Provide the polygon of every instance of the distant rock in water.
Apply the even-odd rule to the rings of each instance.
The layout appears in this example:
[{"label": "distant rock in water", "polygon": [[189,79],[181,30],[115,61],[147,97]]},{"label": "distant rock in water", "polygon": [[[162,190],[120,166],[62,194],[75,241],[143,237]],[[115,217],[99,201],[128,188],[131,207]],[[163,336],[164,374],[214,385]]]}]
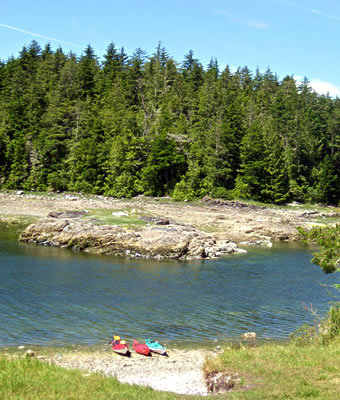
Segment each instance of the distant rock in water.
[{"label": "distant rock in water", "polygon": [[236,245],[228,240],[217,240],[213,237],[200,231],[189,225],[176,225],[165,219],[157,218],[149,220],[155,224],[137,228],[133,231],[114,225],[97,225],[75,217],[74,212],[70,213],[49,213],[48,217],[41,220],[37,223],[28,226],[20,236],[19,241],[58,247],[71,248],[96,253],[118,255],[128,255],[132,257],[143,257],[160,259],[164,258],[179,259],[199,259],[214,258],[235,253],[242,252]]}]

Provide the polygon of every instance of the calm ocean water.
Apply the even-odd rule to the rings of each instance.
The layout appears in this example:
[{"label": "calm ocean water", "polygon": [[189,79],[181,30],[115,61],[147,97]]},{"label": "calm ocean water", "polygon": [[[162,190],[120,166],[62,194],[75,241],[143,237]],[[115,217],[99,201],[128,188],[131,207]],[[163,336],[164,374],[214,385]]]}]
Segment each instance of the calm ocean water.
[{"label": "calm ocean water", "polygon": [[23,344],[52,345],[77,344],[91,345],[105,342],[113,333],[129,338],[155,337],[159,340],[198,343],[239,337],[242,332],[255,331],[259,338],[285,339],[297,326],[313,321],[313,316],[303,307],[312,304],[321,316],[325,314],[330,298],[321,283],[330,284],[334,282],[334,276],[323,274],[319,268],[311,264],[311,248],[284,244],[270,249],[251,249],[248,254],[204,262],[167,262],[139,260],[82,254],[66,250],[17,243],[15,232],[1,223],[0,228],[0,346]]}]

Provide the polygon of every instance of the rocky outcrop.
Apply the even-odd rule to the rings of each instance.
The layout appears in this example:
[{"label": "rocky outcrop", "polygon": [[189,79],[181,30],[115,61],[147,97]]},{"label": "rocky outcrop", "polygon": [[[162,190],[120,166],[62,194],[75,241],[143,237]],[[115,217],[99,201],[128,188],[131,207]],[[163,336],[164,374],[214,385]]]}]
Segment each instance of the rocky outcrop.
[{"label": "rocky outcrop", "polygon": [[231,200],[213,199],[212,198],[208,196],[204,196],[201,201],[206,204],[210,206],[226,207],[230,208],[258,210],[266,210],[267,208],[268,207],[243,203],[235,200]]},{"label": "rocky outcrop", "polygon": [[141,216],[140,219],[147,222],[152,223],[156,225],[169,225],[171,222],[171,221],[167,218],[159,217],[149,217]]},{"label": "rocky outcrop", "polygon": [[[299,240],[298,226],[307,229],[313,226],[324,226],[337,222],[340,214],[338,207],[316,207],[307,210],[302,204],[291,204],[286,207],[267,207],[243,203],[239,201],[213,199],[206,197],[199,202],[177,203],[168,198],[150,198],[142,195],[131,199],[118,199],[96,195],[91,195],[56,193],[48,193],[42,196],[36,193],[26,193],[4,192],[0,191],[0,221],[12,224],[18,222],[26,224],[33,219],[45,217],[52,209],[51,217],[57,220],[80,220],[81,216],[76,214],[88,210],[88,222],[98,225],[106,220],[95,214],[91,219],[91,213],[96,210],[110,211],[114,218],[130,216],[135,219],[140,218],[150,225],[170,228],[174,225],[178,225],[177,229],[190,226],[196,228],[201,235],[204,231],[210,234],[207,240],[212,239],[216,241],[212,253],[217,255],[219,251],[216,246],[219,239],[225,242],[225,238],[236,243],[240,246],[259,245],[269,246],[278,241],[294,241]],[[195,251],[200,252],[200,247],[194,241],[191,246],[195,247]],[[209,250],[203,253],[211,254]]]},{"label": "rocky outcrop", "polygon": [[54,218],[77,218],[87,214],[87,211],[62,211],[56,212],[58,211],[53,211],[49,213],[47,217]]},{"label": "rocky outcrop", "polygon": [[49,213],[49,217],[42,219],[38,222],[27,227],[20,236],[20,241],[44,245],[77,249],[89,252],[137,257],[183,259],[199,259],[214,258],[235,253],[243,252],[233,243],[223,239],[218,240],[211,236],[202,232],[191,226],[182,224],[152,225],[137,228],[132,231],[121,226],[99,225],[77,218],[66,218],[66,215]]}]

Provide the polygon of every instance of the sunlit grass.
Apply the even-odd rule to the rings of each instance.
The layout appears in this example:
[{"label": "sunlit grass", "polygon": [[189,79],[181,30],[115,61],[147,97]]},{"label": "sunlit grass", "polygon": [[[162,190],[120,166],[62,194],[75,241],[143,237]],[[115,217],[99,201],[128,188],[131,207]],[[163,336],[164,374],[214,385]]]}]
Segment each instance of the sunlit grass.
[{"label": "sunlit grass", "polygon": [[[245,399],[249,400],[282,399],[289,399],[293,400],[308,399],[336,400],[340,392],[340,339],[333,341],[327,346],[317,343],[306,345],[300,345],[294,342],[274,343],[268,343],[257,345],[230,345],[223,348],[224,352],[217,357],[208,359],[205,363],[204,368],[205,374],[214,371],[224,372],[239,377],[232,391],[218,395],[219,399]],[[187,398],[198,399],[198,396],[188,396],[159,392],[141,386],[122,384],[115,379],[99,374],[76,370],[67,370],[36,359],[17,355],[19,353],[16,348],[6,349],[10,356],[5,357],[2,350],[0,356],[0,398],[4,400],[15,399],[47,399],[87,399],[183,399]],[[59,349],[50,349],[46,348],[46,355],[52,354]]]},{"label": "sunlit grass", "polygon": [[[111,225],[125,225],[142,226],[147,224],[147,222],[140,219],[140,216],[138,212],[132,210],[127,208],[128,209],[111,210],[113,209],[95,209],[89,210],[89,213],[83,216],[84,219],[88,219],[92,222],[96,223],[100,225],[104,224]],[[124,215],[118,215],[121,211]]]},{"label": "sunlit grass", "polygon": [[120,383],[116,378],[94,373],[90,374],[83,371],[75,370],[68,370],[31,358],[27,357],[16,359],[10,359],[0,356],[0,398],[3,400],[34,400],[88,400],[92,399],[101,400],[115,399],[116,400],[134,399],[138,400],[157,399],[173,399],[178,398],[175,394],[156,392],[150,388]]},{"label": "sunlit grass", "polygon": [[223,228],[220,228],[213,225],[199,225],[197,228],[202,231],[206,233],[214,233],[218,232],[223,231]]},{"label": "sunlit grass", "polygon": [[224,371],[231,374],[238,373],[241,380],[237,387],[239,389],[229,393],[227,399],[290,399],[294,400],[311,398],[329,400],[339,399],[340,387],[340,340],[328,346],[323,346],[319,344],[314,344],[306,346],[299,346],[295,343],[283,344],[268,344],[257,347],[243,346],[237,349],[229,347],[225,348],[223,354],[217,358],[206,361],[205,366],[205,372],[218,371]]},{"label": "sunlit grass", "polygon": [[290,203],[282,205],[270,204],[257,201],[253,200],[243,200],[234,200],[245,204],[263,207],[282,209],[302,211],[306,210],[307,211],[313,211],[323,213],[328,213],[332,212],[336,213],[340,212],[340,207],[332,207],[324,205],[308,203]]}]

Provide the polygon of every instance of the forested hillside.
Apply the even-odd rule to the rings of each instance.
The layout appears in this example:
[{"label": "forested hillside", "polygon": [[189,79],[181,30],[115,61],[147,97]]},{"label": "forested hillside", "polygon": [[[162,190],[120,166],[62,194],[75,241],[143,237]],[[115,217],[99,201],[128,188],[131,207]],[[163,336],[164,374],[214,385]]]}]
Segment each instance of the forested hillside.
[{"label": "forested hillside", "polygon": [[307,79],[300,85],[290,75],[281,80],[268,69],[264,74],[244,67],[233,72],[227,67],[220,71],[216,59],[212,59],[208,66],[203,66],[190,50],[182,62],[174,60],[160,43],[151,56],[139,48],[130,56],[110,43],[101,62],[89,45],[79,57],[72,53],[65,54],[61,48],[53,51],[48,44],[43,50],[34,40],[29,46],[23,48],[17,58],[13,57],[0,63],[0,187],[10,189],[76,191],[126,197],[142,194],[157,196],[169,194],[179,200],[201,197],[207,194],[213,197],[255,199],[266,202],[281,203],[293,200],[338,204],[340,197],[340,100],[316,94],[311,88]]}]

